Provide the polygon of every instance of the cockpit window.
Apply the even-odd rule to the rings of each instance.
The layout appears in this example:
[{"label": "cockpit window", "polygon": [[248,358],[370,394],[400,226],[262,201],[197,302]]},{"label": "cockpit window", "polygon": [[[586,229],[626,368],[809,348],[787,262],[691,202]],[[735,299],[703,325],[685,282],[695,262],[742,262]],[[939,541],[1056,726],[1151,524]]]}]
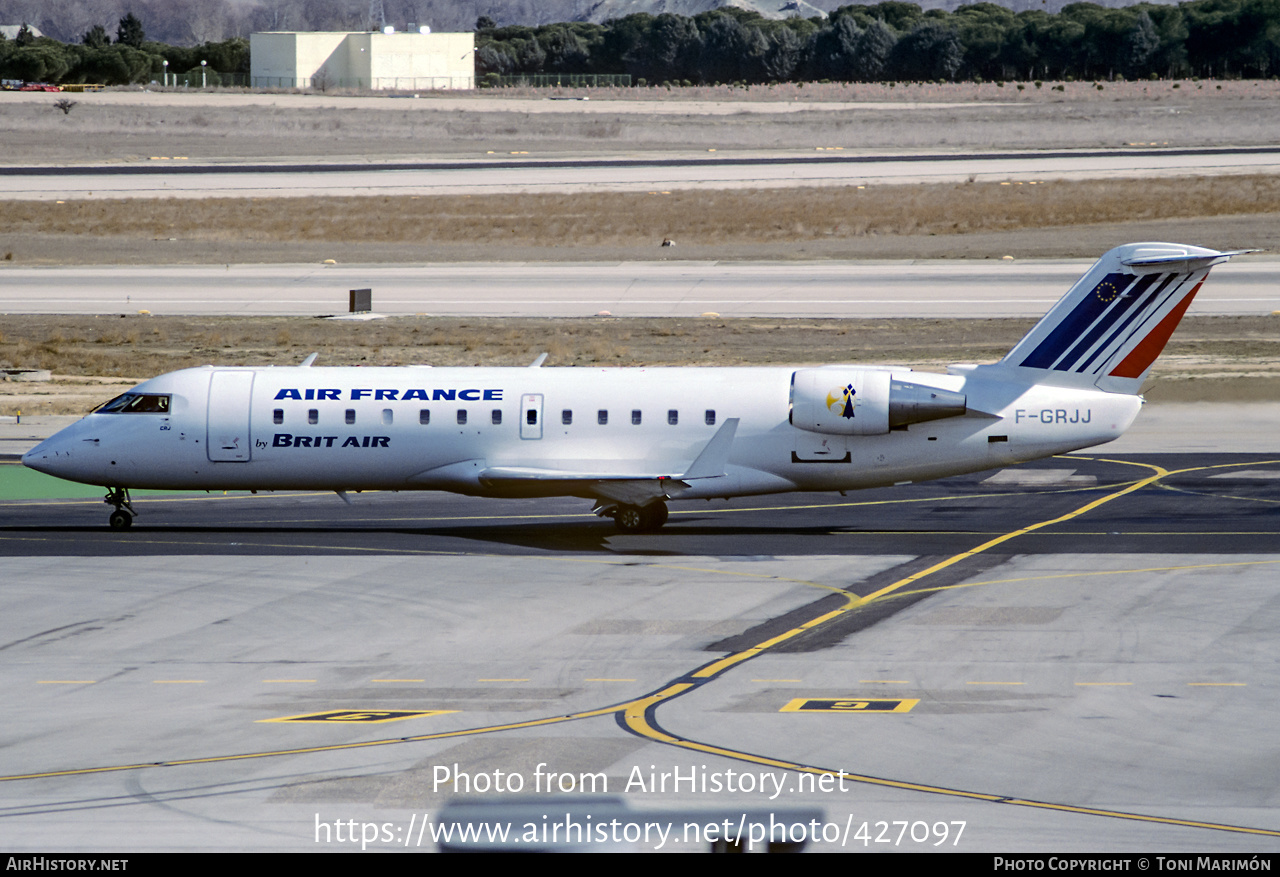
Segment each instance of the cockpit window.
[{"label": "cockpit window", "polygon": [[93,413],[168,413],[170,409],[170,394],[145,394],[127,393],[113,399],[97,409]]}]

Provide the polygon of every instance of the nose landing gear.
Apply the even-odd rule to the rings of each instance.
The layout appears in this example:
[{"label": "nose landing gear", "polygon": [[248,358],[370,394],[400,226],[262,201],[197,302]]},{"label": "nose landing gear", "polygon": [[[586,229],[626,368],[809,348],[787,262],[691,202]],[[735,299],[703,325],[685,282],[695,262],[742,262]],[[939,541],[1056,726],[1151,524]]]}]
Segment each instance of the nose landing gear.
[{"label": "nose landing gear", "polygon": [[133,509],[127,488],[110,487],[102,502],[113,506],[114,510],[109,517],[109,524],[112,529],[126,529],[130,527],[137,512]]}]

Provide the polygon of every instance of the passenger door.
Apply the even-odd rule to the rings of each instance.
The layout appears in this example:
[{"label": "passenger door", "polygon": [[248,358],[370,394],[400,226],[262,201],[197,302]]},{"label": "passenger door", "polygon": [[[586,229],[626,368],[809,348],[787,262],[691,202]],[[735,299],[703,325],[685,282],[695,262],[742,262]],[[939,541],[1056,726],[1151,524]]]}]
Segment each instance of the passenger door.
[{"label": "passenger door", "polygon": [[251,455],[250,419],[252,388],[255,375],[252,370],[236,371],[216,371],[211,374],[207,413],[207,453],[209,461],[220,462],[249,462]]}]

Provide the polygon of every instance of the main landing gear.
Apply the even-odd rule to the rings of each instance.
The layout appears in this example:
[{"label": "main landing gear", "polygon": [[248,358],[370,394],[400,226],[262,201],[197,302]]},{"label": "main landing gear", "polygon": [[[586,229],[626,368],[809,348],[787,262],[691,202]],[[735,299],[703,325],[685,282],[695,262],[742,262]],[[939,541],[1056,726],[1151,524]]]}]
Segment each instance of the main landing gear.
[{"label": "main landing gear", "polygon": [[669,514],[666,504],[659,500],[644,506],[626,505],[620,505],[612,512],[617,530],[627,533],[656,531],[666,523]]},{"label": "main landing gear", "polygon": [[137,512],[133,509],[127,488],[110,487],[103,501],[104,503],[114,506],[114,510],[109,517],[109,524],[112,529],[126,529],[130,527]]}]

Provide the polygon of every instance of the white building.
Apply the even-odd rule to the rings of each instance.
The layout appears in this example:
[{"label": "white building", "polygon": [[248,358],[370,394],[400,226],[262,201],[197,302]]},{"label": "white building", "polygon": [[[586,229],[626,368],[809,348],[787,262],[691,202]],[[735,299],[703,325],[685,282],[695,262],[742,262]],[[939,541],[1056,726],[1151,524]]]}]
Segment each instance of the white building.
[{"label": "white building", "polygon": [[0,35],[3,35],[6,40],[12,40],[16,39],[22,28],[26,27],[32,36],[36,38],[45,36],[40,29],[32,25],[17,24],[15,25],[0,25]]},{"label": "white building", "polygon": [[475,87],[474,33],[290,32],[253,33],[250,38],[251,86],[258,87],[397,89],[471,89]]}]

